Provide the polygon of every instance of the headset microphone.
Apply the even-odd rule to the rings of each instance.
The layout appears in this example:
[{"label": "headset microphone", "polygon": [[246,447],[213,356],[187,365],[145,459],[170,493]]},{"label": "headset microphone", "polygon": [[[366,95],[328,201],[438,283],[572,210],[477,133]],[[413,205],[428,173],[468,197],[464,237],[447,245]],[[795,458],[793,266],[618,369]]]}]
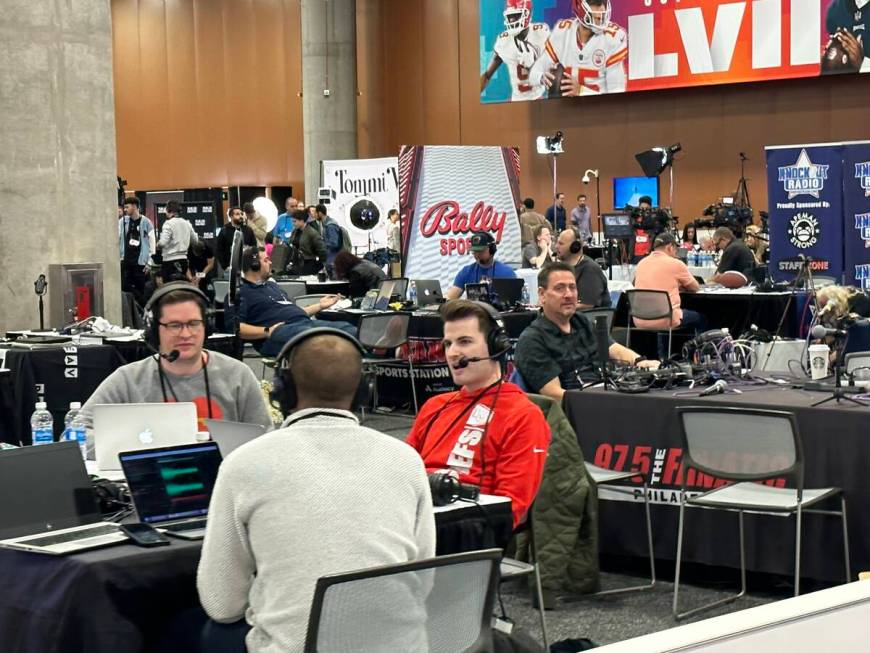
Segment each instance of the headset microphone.
[{"label": "headset microphone", "polygon": [[170,363],[175,362],[180,356],[180,350],[174,349],[167,353],[162,353],[149,342],[146,338],[143,342],[148,350],[149,349],[152,353],[156,354],[161,358],[165,360]]},{"label": "headset microphone", "polygon": [[480,362],[490,360],[496,360],[509,351],[510,348],[506,348],[489,356],[483,357],[461,357],[453,367],[456,369],[463,369],[469,366],[470,363]]}]

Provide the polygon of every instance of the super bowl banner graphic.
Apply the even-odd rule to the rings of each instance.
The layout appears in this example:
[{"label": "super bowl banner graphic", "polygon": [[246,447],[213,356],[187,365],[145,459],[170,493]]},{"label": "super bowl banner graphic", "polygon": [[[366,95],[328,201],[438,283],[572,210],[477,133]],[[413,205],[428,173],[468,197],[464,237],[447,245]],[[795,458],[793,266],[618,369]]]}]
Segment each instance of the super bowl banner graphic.
[{"label": "super bowl banner graphic", "polygon": [[870,142],[863,143],[848,143],[844,145],[843,160],[844,223],[845,237],[845,269],[846,283],[870,291]]},{"label": "super bowl banner graphic", "polygon": [[870,0],[758,0],[737,2],[722,0],[480,0],[480,31],[481,99],[484,103],[528,100],[803,77],[870,71],[863,42],[870,17]]},{"label": "super bowl banner graphic", "polygon": [[505,263],[521,261],[521,237],[517,208],[519,204],[519,156],[516,148],[449,146],[402,146],[399,157],[400,190],[399,195],[403,248],[403,276],[413,279],[438,279],[446,292],[460,268],[474,261],[470,249],[471,235],[477,232],[489,232],[496,241],[498,259]]},{"label": "super bowl banner graphic", "polygon": [[800,270],[806,258],[812,259],[810,264],[813,274],[840,279],[843,273],[843,144],[767,147],[768,206],[770,218],[770,270],[774,280],[791,281]]},{"label": "super bowl banner graphic", "polygon": [[387,217],[389,209],[398,209],[398,161],[396,157],[382,158],[354,160],[335,160],[322,162],[322,187],[331,189],[334,194],[329,211],[330,216],[347,229],[354,247],[370,251],[387,246]]}]

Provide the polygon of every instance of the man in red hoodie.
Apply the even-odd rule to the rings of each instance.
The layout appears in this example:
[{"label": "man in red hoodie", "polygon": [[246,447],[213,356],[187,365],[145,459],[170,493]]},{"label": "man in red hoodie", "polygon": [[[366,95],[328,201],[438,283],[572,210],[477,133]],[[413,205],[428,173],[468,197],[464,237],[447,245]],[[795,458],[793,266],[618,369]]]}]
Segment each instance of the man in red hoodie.
[{"label": "man in red hoodie", "polygon": [[445,470],[454,472],[461,482],[479,485],[482,493],[509,497],[512,502],[513,522],[515,527],[522,522],[539,488],[550,441],[550,430],[542,412],[516,385],[504,381],[500,362],[510,348],[497,312],[486,304],[459,299],[447,302],[442,308],[441,315],[444,322],[444,349],[453,380],[462,389],[433,397],[422,407],[406,440],[422,457],[429,473]]}]

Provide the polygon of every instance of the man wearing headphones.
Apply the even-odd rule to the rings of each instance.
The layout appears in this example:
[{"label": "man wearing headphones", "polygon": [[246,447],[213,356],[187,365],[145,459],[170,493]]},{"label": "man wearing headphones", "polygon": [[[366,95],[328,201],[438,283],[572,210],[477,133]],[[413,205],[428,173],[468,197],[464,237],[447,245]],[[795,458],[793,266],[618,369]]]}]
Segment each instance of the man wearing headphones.
[{"label": "man wearing headphones", "polygon": [[[596,369],[597,349],[596,334],[590,319],[577,310],[577,286],[573,267],[563,262],[557,262],[541,271],[538,276],[539,297],[542,313],[520,336],[516,349],[515,364],[529,391],[545,395],[561,402],[567,389],[580,389],[584,383],[599,380]],[[635,352],[615,342],[608,337],[608,355],[610,359],[647,368],[658,368],[659,361],[648,361]]]},{"label": "man wearing headphones", "polygon": [[[200,603],[213,620],[203,629],[202,651],[299,651],[303,649],[316,580],[325,575],[434,557],[435,553],[435,525],[429,483],[420,457],[396,439],[360,425],[351,409],[361,397],[362,348],[354,338],[331,327],[306,331],[288,342],[277,358],[283,387],[280,398],[283,410],[290,413],[282,427],[240,447],[221,464],[212,497],[197,578]],[[366,613],[372,620],[399,619],[408,624],[408,640],[395,641],[395,628],[386,629],[391,640],[369,646],[379,650],[414,651],[426,649],[418,639],[426,616],[410,591],[396,600],[374,600]]]},{"label": "man wearing headphones", "polygon": [[165,285],[155,292],[146,306],[146,340],[159,354],[120,367],[102,382],[84,405],[81,411],[90,427],[93,406],[98,404],[182,402],[194,402],[199,420],[208,418],[251,423],[271,427],[271,420],[256,377],[245,364],[223,354],[203,349],[206,336],[206,296],[196,287],[186,282],[175,282]]},{"label": "man wearing headphones", "polygon": [[600,307],[611,307],[611,302],[606,275],[597,263],[586,255],[580,233],[576,227],[569,227],[561,232],[556,243],[556,251],[558,259],[574,268],[578,294],[578,309],[582,310]]},{"label": "man wearing headphones", "polygon": [[433,397],[422,407],[406,440],[421,455],[429,473],[447,470],[457,475],[459,481],[480,486],[482,493],[504,496],[511,498],[514,527],[522,522],[539,488],[550,441],[550,430],[542,411],[530,401],[516,385],[504,381],[501,362],[511,347],[497,312],[483,303],[464,300],[451,300],[440,309],[444,327],[443,345],[453,381],[462,389]]},{"label": "man wearing headphones", "polygon": [[331,327],[345,332],[354,337],[358,334],[355,325],[341,321],[325,321],[312,319],[318,312],[335,304],[339,299],[339,295],[324,295],[317,304],[303,308],[297,306],[271,278],[271,260],[263,247],[245,247],[242,256],[242,266],[243,276],[238,305],[239,332],[242,339],[252,341],[254,346],[263,356],[275,357],[288,341],[303,331],[317,327]]},{"label": "man wearing headphones", "polygon": [[472,235],[470,242],[470,246],[475,262],[467,265],[460,270],[456,276],[452,286],[445,295],[446,299],[457,299],[464,293],[466,284],[487,283],[494,278],[517,278],[513,269],[507,265],[495,260],[497,248],[496,242],[492,235],[486,232],[480,232]]}]

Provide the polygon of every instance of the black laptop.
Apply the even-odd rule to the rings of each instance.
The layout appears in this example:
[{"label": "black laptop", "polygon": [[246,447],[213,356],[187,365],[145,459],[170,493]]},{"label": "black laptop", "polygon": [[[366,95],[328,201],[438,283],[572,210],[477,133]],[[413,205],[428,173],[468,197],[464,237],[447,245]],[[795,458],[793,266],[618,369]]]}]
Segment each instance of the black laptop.
[{"label": "black laptop", "polygon": [[217,442],[205,442],[196,444],[120,453],[119,457],[140,521],[164,530],[169,534],[185,539],[200,539],[204,538],[207,512],[222,458]]},{"label": "black laptop", "polygon": [[491,281],[492,288],[502,306],[506,308],[517,306],[522,303],[522,292],[525,282],[523,278],[493,278]]}]

